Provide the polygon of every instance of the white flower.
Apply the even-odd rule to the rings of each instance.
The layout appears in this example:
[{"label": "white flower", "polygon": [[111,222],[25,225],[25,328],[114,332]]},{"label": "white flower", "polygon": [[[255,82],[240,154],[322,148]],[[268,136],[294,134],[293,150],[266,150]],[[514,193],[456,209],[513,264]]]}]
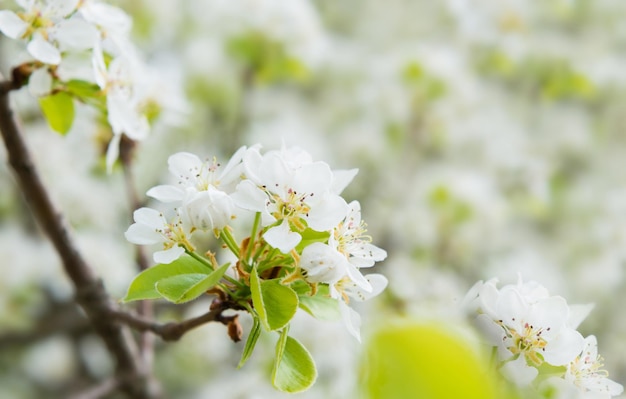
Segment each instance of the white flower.
[{"label": "white flower", "polygon": [[308,227],[316,231],[329,231],[345,217],[347,205],[343,199],[332,191],[333,174],[329,166],[323,162],[311,162],[310,155],[301,150],[285,149],[261,155],[257,148],[245,153],[243,160],[244,172],[247,178],[238,185],[233,196],[236,204],[242,208],[262,213],[264,226],[277,223],[266,232],[264,238],[269,244],[286,252],[292,249],[299,243],[300,239],[294,240],[291,232],[300,236],[299,232],[304,230]]},{"label": "white flower", "polygon": [[360,327],[361,321],[360,316],[355,310],[348,306],[349,302],[348,298],[354,299],[358,301],[365,301],[380,294],[386,288],[388,281],[385,277],[379,274],[370,274],[365,277],[371,289],[367,292],[348,279],[338,282],[333,288],[338,292],[342,292],[342,299],[339,308],[345,325],[348,330],[356,339],[360,341]]},{"label": "white flower", "polygon": [[125,237],[129,242],[140,245],[148,245],[162,243],[164,250],[155,252],[153,256],[155,262],[167,264],[175,260],[183,254],[187,248],[192,251],[193,247],[189,240],[191,235],[190,228],[187,227],[188,223],[184,214],[177,213],[171,222],[166,219],[163,214],[153,209],[144,207],[135,211],[133,215],[135,223],[131,225],[125,233]]},{"label": "white flower", "polygon": [[520,281],[517,285],[507,285],[498,290],[494,279],[482,285],[473,289],[477,296],[473,301],[480,314],[476,318],[479,325],[493,346],[497,347],[500,360],[505,363],[504,371],[512,380],[520,385],[525,385],[531,382],[537,374],[527,367],[538,367],[544,362],[557,366],[567,365],[581,352],[583,339],[579,332],[571,327],[570,310],[565,300],[558,296],[550,296],[545,288],[533,282],[524,284]]},{"label": "white flower", "polygon": [[375,262],[384,260],[387,256],[387,252],[370,243],[372,238],[364,234],[367,232],[365,223],[361,219],[361,213],[359,201],[353,201],[348,206],[349,211],[345,219],[336,226],[333,230],[330,239],[329,244],[346,257],[349,262],[357,268],[374,266]]},{"label": "white flower", "polygon": [[591,335],[584,339],[584,345],[582,351],[572,362],[568,364],[564,379],[574,385],[581,391],[585,393],[590,392],[595,394],[595,398],[604,398],[608,399],[614,396],[620,395],[623,391],[623,386],[609,379],[607,371],[603,369],[602,357],[598,356],[597,345],[597,340],[595,336]]},{"label": "white flower", "polygon": [[228,194],[211,186],[206,190],[197,192],[192,189],[188,189],[188,196],[184,199],[180,208],[185,212],[193,227],[205,231],[212,231],[217,237],[222,229],[227,226],[234,216],[234,203]]},{"label": "white flower", "polygon": [[95,28],[85,20],[69,17],[76,10],[79,0],[22,0],[17,2],[25,11],[17,13],[7,10],[0,11],[0,30],[9,37],[15,39],[24,39],[28,41],[27,50],[35,59],[47,64],[58,65],[61,61],[61,51],[72,49],[84,50],[93,47],[97,37]]},{"label": "white flower", "polygon": [[247,147],[243,146],[234,154],[223,169],[215,157],[210,161],[204,161],[194,154],[183,152],[174,154],[168,158],[169,171],[174,177],[178,179],[177,185],[162,185],[151,188],[146,194],[162,202],[169,203],[178,203],[182,201],[186,194],[188,189],[192,189],[198,192],[207,190],[211,187],[227,192],[231,192],[234,184],[240,176],[242,172],[242,166],[241,162],[243,155],[247,150]]}]

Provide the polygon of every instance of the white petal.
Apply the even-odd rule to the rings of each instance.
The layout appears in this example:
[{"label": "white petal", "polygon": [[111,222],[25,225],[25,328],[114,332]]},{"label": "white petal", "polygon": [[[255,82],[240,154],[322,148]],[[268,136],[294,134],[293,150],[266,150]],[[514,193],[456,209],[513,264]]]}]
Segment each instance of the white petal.
[{"label": "white petal", "polygon": [[570,314],[567,323],[568,326],[576,330],[580,324],[590,313],[594,309],[594,304],[580,304],[578,305],[569,305],[570,310]]},{"label": "white petal", "polygon": [[173,247],[163,251],[158,251],[153,254],[153,258],[156,263],[168,264],[179,258],[185,251],[183,247],[177,246]]},{"label": "white petal", "polygon": [[39,34],[35,34],[33,38],[29,43],[27,47],[28,52],[35,58],[40,61],[44,63],[54,65],[58,65],[61,61],[61,55],[58,49],[48,42]]},{"label": "white petal", "polygon": [[138,209],[133,212],[133,218],[135,222],[148,226],[153,229],[159,229],[163,228],[165,224],[165,220],[160,212],[151,208],[143,207]]},{"label": "white petal", "polygon": [[111,174],[113,165],[119,156],[121,138],[121,134],[114,134],[114,135],[109,144],[107,149],[106,158],[106,163],[107,173]]},{"label": "white petal", "polygon": [[45,8],[44,13],[51,17],[59,17],[61,18],[66,16],[73,12],[76,8],[80,0],[48,0],[46,10]]},{"label": "white petal", "polygon": [[369,267],[373,266],[376,262],[384,260],[387,256],[387,252],[383,249],[379,248],[372,244],[364,242],[354,246],[355,248],[350,247],[350,263],[358,267]]},{"label": "white petal", "polygon": [[91,1],[83,4],[80,9],[81,14],[86,20],[102,27],[107,31],[114,33],[126,35],[130,31],[132,24],[131,18],[122,10],[114,6],[108,4]]},{"label": "white petal", "polygon": [[59,42],[63,49],[85,50],[93,48],[99,36],[99,34],[95,27],[86,21],[81,19],[73,19],[69,20],[63,20],[55,27],[54,34],[55,37]]},{"label": "white petal", "polygon": [[130,138],[134,140],[143,140],[149,134],[149,125],[145,115],[138,112],[134,103],[116,90],[109,93],[107,97],[108,120],[115,134],[125,134]]},{"label": "white petal", "polygon": [[163,241],[163,237],[157,232],[153,229],[143,224],[138,223],[134,223],[129,227],[125,233],[125,238],[130,242],[139,245],[146,245],[155,244]]},{"label": "white petal", "polygon": [[359,170],[357,169],[351,169],[349,170],[333,170],[333,179],[331,188],[331,192],[338,195],[342,193],[345,188],[355,177]]},{"label": "white petal", "polygon": [[300,242],[302,238],[300,234],[291,231],[287,220],[285,219],[280,225],[273,227],[266,231],[263,237],[268,244],[284,253],[288,253],[291,250]]},{"label": "white petal", "polygon": [[327,163],[323,162],[313,162],[315,163],[306,164],[296,170],[293,179],[293,189],[298,192],[313,195],[312,201],[319,201],[330,189],[333,179],[332,171]]},{"label": "white petal", "polygon": [[535,379],[538,374],[538,370],[535,368],[527,365],[524,356],[520,356],[515,360],[511,361],[504,364],[502,368],[503,373],[514,383],[519,386],[527,386]]},{"label": "white petal", "polygon": [[189,182],[189,184],[194,185],[195,180],[197,179],[197,175],[203,166],[202,160],[194,154],[186,152],[180,152],[170,156],[168,159],[168,164],[170,173],[182,182],[185,183]]},{"label": "white petal", "polygon": [[265,192],[259,188],[250,180],[245,180],[237,185],[236,190],[231,196],[237,206],[243,209],[259,212],[266,212],[266,207],[268,198]]},{"label": "white petal", "polygon": [[161,185],[150,188],[147,192],[146,195],[164,203],[169,203],[181,201],[184,197],[185,191],[178,187],[170,185]]},{"label": "white petal", "polygon": [[40,68],[33,72],[29,78],[28,85],[28,89],[31,94],[36,97],[42,97],[51,93],[53,80],[47,68]]},{"label": "white petal", "polygon": [[7,10],[0,10],[0,32],[1,32],[10,38],[16,39],[22,36],[28,27],[28,24],[21,19],[18,15],[11,11]]},{"label": "white petal", "polygon": [[354,336],[361,343],[360,332],[361,322],[361,318],[359,314],[342,301],[339,301],[339,309],[344,323],[350,334]]},{"label": "white petal", "polygon": [[307,280],[311,282],[319,282],[333,284],[343,278],[347,274],[346,265],[347,263],[344,256],[328,245],[320,242],[316,242],[309,245],[303,249],[299,264],[301,268],[307,271]]},{"label": "white petal", "polygon": [[553,365],[558,366],[566,365],[575,359],[580,354],[583,349],[584,339],[578,331],[568,328],[563,328],[558,335],[549,341],[543,352],[541,352],[545,361]]},{"label": "white petal", "polygon": [[306,219],[310,228],[317,231],[325,231],[330,230],[338,225],[345,217],[347,213],[347,205],[344,199],[336,195],[328,194],[323,200],[312,207]]}]

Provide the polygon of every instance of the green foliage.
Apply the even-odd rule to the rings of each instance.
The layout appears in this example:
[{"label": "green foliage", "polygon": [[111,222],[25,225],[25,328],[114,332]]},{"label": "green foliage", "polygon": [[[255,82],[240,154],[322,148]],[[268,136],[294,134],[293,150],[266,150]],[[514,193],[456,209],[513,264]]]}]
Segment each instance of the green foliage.
[{"label": "green foliage", "polygon": [[226,263],[216,270],[209,274],[201,274],[195,273],[178,275],[166,278],[158,281],[155,286],[158,293],[164,298],[174,303],[184,303],[195,299],[203,294],[209,289],[216,285],[230,266],[230,264]]},{"label": "green foliage", "polygon": [[327,242],[330,236],[330,232],[320,232],[313,230],[307,227],[301,234],[302,238],[300,242],[296,247],[297,252],[301,253],[304,248],[309,245],[316,242],[321,242],[323,243]]},{"label": "green foliage", "polygon": [[248,336],[240,361],[237,367],[240,368],[244,365],[251,355],[255,347],[261,332],[261,324],[259,318],[253,315],[253,325]]},{"label": "green foliage", "polygon": [[169,264],[158,264],[145,270],[135,277],[131,283],[125,298],[121,301],[128,302],[138,300],[162,298],[162,294],[156,288],[157,283],[171,277],[183,275],[191,275],[196,274],[205,276],[210,274],[211,270],[205,265],[187,255],[181,257]]},{"label": "green foliage", "polygon": [[298,296],[294,290],[287,286],[282,285],[278,279],[261,281],[258,276],[256,269],[253,269],[250,278],[250,286],[253,304],[256,311],[265,329],[269,331],[278,330],[286,326],[296,313],[299,303]]},{"label": "green foliage", "polygon": [[272,374],[272,383],[275,388],[284,392],[294,393],[304,391],[314,384],[317,377],[317,372],[316,367],[311,355],[308,351],[298,340],[287,336],[287,330],[284,329],[277,343],[276,352],[276,358]]},{"label": "green foliage", "polygon": [[441,399],[457,398],[472,399],[494,399],[508,398],[497,391],[498,381],[489,369],[485,360],[481,358],[467,340],[451,330],[450,326],[431,324],[421,324],[409,322],[396,322],[386,326],[380,330],[372,337],[367,345],[362,373],[366,397],[370,399],[393,399],[416,398]]},{"label": "green foliage", "polygon": [[339,310],[339,302],[336,300],[320,292],[318,292],[315,296],[303,295],[299,295],[299,306],[318,320],[334,321],[339,320],[341,316]]},{"label": "green foliage", "polygon": [[65,92],[58,92],[39,99],[39,103],[43,113],[51,129],[63,135],[65,135],[70,129],[73,123],[75,115],[74,105],[72,96]]}]

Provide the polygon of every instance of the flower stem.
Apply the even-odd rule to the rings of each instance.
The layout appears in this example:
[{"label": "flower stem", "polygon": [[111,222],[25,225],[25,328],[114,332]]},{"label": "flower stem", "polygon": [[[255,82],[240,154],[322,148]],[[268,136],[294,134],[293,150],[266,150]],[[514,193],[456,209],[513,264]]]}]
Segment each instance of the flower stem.
[{"label": "flower stem", "polygon": [[228,229],[229,228],[225,228],[221,230],[219,238],[220,238],[235,256],[240,257],[240,250],[237,244],[236,245],[236,241]]},{"label": "flower stem", "polygon": [[[215,270],[215,267],[205,258],[201,256],[195,252],[185,249],[186,253],[198,261],[212,270]],[[237,280],[225,274],[222,278],[230,282],[235,285],[241,287],[246,286]],[[226,287],[222,287],[223,289]]]},{"label": "flower stem", "polygon": [[252,255],[252,250],[254,246],[254,241],[256,237],[260,223],[261,218],[261,214],[260,212],[256,212],[255,217],[253,224],[249,242],[247,250],[245,259],[246,263],[249,263],[251,255]]}]

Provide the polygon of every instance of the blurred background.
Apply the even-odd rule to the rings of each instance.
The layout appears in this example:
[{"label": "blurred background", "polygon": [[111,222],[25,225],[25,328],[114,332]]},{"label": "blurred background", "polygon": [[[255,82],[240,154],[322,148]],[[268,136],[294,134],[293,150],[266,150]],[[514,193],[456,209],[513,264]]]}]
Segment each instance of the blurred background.
[{"label": "blurred background", "polygon": [[[399,317],[463,325],[458,306],[468,289],[478,280],[496,277],[503,283],[534,279],[571,303],[595,303],[595,309],[579,329],[585,335],[596,334],[611,379],[626,383],[626,294],[624,273],[626,250],[626,4],[621,0],[441,0],[342,0],[145,0],[115,3],[132,15],[134,40],[159,78],[153,89],[163,107],[148,139],[138,145],[135,168],[139,192],[168,181],[167,156],[179,150],[225,161],[241,145],[260,143],[267,149],[297,145],[337,169],[357,167],[361,171],[343,194],[348,201],[358,199],[374,243],[388,251],[388,259],[372,269],[389,277],[387,292],[357,309],[362,313],[364,342],[375,328]],[[5,149],[0,154],[0,398],[53,398],[107,376],[113,366],[101,342],[92,335],[72,302],[72,289],[51,246],[36,227],[7,166]],[[46,183],[73,226],[78,243],[116,300],[122,297],[136,272],[133,248],[122,235],[132,220],[120,169],[107,176],[102,160],[103,144],[86,108],[65,137],[49,131],[35,100],[24,89],[12,96]],[[174,344],[157,343],[155,372],[169,398],[282,398],[269,383],[274,341],[260,346],[243,370],[235,370],[244,344],[230,342],[223,325],[215,323],[196,329]],[[319,369],[318,382],[300,398],[355,398],[363,347],[351,337],[341,323],[323,323],[299,313],[290,331],[310,349]],[[181,309],[158,303],[158,318],[166,322],[205,312],[209,299],[196,301]],[[17,43],[0,37],[0,71],[5,75],[24,58]],[[1,0],[0,9],[14,6],[11,1]],[[242,315],[246,335],[251,321]]]}]

